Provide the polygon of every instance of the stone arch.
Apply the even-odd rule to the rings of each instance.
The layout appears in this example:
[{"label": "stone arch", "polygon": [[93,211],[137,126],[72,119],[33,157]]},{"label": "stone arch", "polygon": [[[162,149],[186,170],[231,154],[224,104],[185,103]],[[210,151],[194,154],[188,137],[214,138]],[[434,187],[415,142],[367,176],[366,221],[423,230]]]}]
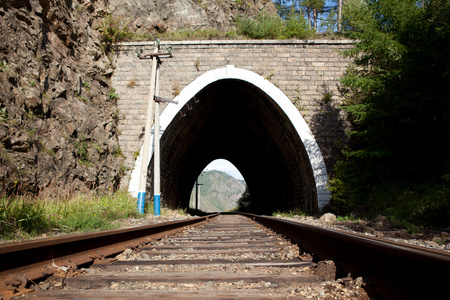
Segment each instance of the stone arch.
[{"label": "stone arch", "polygon": [[[299,143],[290,145],[290,147],[297,148],[290,151],[304,152],[303,159],[300,159],[303,169],[299,172],[307,179],[303,179],[303,189],[308,189],[308,195],[314,203],[309,205],[308,209],[321,209],[329,202],[330,193],[327,189],[328,177],[325,163],[320,149],[310,129],[298,110],[283,92],[270,82],[254,72],[229,65],[228,66],[210,71],[203,74],[181,91],[179,95],[174,99],[179,104],[170,104],[165,108],[160,117],[161,132],[164,139],[164,133],[174,121],[183,113],[182,109],[191,103],[195,103],[196,97],[209,88],[211,92],[216,87],[221,87],[226,91],[225,85],[232,81],[234,85],[228,85],[234,87],[238,82],[241,87],[241,91],[253,90],[261,97],[273,102],[273,107],[277,110],[278,122],[284,122],[291,130],[283,133],[294,139],[298,139]],[[128,190],[132,195],[137,196],[139,181],[139,175],[142,159],[141,152],[136,160],[131,176]],[[201,163],[196,167],[197,176],[210,161],[217,158],[224,158],[236,165],[246,180],[252,193],[250,185],[244,172],[238,167],[243,164],[236,163],[234,158],[217,153]],[[153,137],[152,135],[150,152],[152,152]],[[308,180],[306,173],[312,173]],[[192,183],[196,180],[191,178]],[[150,161],[145,164],[149,165]]]}]

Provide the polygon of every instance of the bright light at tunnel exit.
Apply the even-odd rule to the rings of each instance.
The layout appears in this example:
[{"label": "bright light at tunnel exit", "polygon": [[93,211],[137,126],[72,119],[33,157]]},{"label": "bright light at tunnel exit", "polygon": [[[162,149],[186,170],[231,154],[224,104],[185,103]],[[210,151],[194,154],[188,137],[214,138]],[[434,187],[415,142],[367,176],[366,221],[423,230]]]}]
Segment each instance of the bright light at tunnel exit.
[{"label": "bright light at tunnel exit", "polygon": [[243,176],[233,164],[227,160],[223,159],[216,159],[209,164],[205,167],[204,171],[217,170],[224,172],[228,174],[236,179],[240,180],[244,180]]}]

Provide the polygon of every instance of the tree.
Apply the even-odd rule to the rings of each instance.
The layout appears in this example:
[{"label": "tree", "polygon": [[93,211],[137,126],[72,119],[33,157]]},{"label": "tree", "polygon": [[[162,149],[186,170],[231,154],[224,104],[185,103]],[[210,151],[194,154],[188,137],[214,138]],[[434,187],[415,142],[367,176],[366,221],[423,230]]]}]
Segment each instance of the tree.
[{"label": "tree", "polygon": [[325,12],[325,0],[274,0],[274,3],[280,17],[284,19],[287,19],[294,14],[299,15],[302,11],[306,18],[309,28],[313,27],[317,32],[318,26],[318,21],[319,15]]},{"label": "tree", "polygon": [[[369,208],[380,210],[389,206],[379,197],[382,190],[395,185],[396,189],[389,205],[394,206],[398,203],[410,208],[402,211],[404,219],[415,215],[417,220],[432,222],[450,217],[450,160],[442,142],[450,139],[450,101],[448,90],[450,83],[450,2],[446,0],[423,1],[413,0],[347,0],[343,10],[342,26],[346,35],[358,41],[354,49],[346,52],[347,56],[354,59],[355,66],[348,69],[341,82],[341,92],[345,99],[344,109],[348,112],[353,128],[350,134],[350,142],[344,152],[344,157],[336,167],[337,175],[334,180],[334,201],[336,209],[349,211],[359,203]],[[431,194],[436,195],[429,200]]]},{"label": "tree", "polygon": [[337,7],[337,28],[338,32],[340,32],[342,28],[341,25],[342,16],[342,12],[343,0],[338,0]]},{"label": "tree", "polygon": [[282,19],[286,19],[289,14],[290,13],[292,8],[295,8],[295,6],[293,2],[292,1],[284,0],[274,0],[273,2],[277,10],[278,14]]},{"label": "tree", "polygon": [[325,0],[300,0],[300,6],[302,6],[306,15],[308,19],[308,24],[311,29],[311,21],[313,21],[313,25],[315,30],[317,30],[317,23],[318,15],[323,12],[323,9],[325,5]]},{"label": "tree", "polygon": [[238,200],[237,203],[238,207],[238,211],[243,212],[250,212],[251,210],[251,206],[252,204],[250,195],[249,190],[247,184],[244,192]]}]

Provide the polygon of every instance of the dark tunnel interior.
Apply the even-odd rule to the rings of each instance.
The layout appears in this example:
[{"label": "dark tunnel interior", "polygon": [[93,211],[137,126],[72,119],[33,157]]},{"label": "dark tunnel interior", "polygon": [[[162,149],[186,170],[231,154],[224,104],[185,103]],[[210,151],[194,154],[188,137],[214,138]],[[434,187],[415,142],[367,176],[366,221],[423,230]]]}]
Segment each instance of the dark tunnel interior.
[{"label": "dark tunnel interior", "polygon": [[[172,208],[188,208],[191,191],[196,179],[205,167],[214,159],[223,158],[234,164],[244,177],[251,196],[251,211],[260,214],[270,214],[275,211],[286,211],[296,208],[309,211],[317,210],[317,195],[313,173],[305,148],[291,122],[276,102],[255,86],[243,80],[223,79],[210,84],[197,93],[181,110],[166,129],[161,138],[161,198],[162,204]],[[151,190],[152,175],[149,171],[148,190]],[[149,170],[153,169],[153,161],[150,162]]]}]

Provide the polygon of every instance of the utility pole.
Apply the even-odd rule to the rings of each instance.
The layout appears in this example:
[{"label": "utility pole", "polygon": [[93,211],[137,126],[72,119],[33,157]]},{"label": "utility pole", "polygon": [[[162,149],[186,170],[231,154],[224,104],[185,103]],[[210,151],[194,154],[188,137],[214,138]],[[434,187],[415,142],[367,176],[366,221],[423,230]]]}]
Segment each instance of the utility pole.
[{"label": "utility pole", "polygon": [[146,187],[149,158],[149,151],[151,128],[153,121],[153,101],[156,101],[155,108],[154,152],[154,212],[158,217],[160,214],[160,164],[159,127],[159,102],[169,102],[176,103],[176,102],[159,97],[159,65],[162,63],[159,57],[172,57],[172,52],[159,53],[159,39],[155,43],[155,48],[153,53],[149,54],[138,53],[138,58],[143,59],[152,58],[152,68],[151,73],[149,98],[144,137],[144,143],[141,166],[138,199],[138,213],[143,214],[144,212]]},{"label": "utility pole", "polygon": [[[139,187],[137,207],[139,214],[144,214],[146,187],[147,177],[149,158],[149,152],[151,128],[153,121],[153,99],[155,94],[156,82],[156,76],[158,65],[157,56],[153,56],[152,60],[152,64],[149,95],[145,128],[144,139],[144,145],[143,149],[141,167],[140,174]],[[159,44],[160,43],[156,42],[154,53],[158,53],[159,49]],[[138,57],[141,58],[141,56]]]},{"label": "utility pole", "polygon": [[[159,123],[160,108],[159,101],[155,101],[155,114],[154,137],[154,214],[158,217],[160,214],[160,121]],[[156,82],[155,84],[156,88],[155,93],[155,100],[158,95],[159,98],[159,74],[160,76],[159,68],[157,68],[156,78]]]},{"label": "utility pole", "polygon": [[198,184],[198,179],[197,177],[196,184],[196,211],[198,214],[199,206],[199,199],[198,195],[199,197],[198,188],[199,186],[204,185],[199,183]]}]

